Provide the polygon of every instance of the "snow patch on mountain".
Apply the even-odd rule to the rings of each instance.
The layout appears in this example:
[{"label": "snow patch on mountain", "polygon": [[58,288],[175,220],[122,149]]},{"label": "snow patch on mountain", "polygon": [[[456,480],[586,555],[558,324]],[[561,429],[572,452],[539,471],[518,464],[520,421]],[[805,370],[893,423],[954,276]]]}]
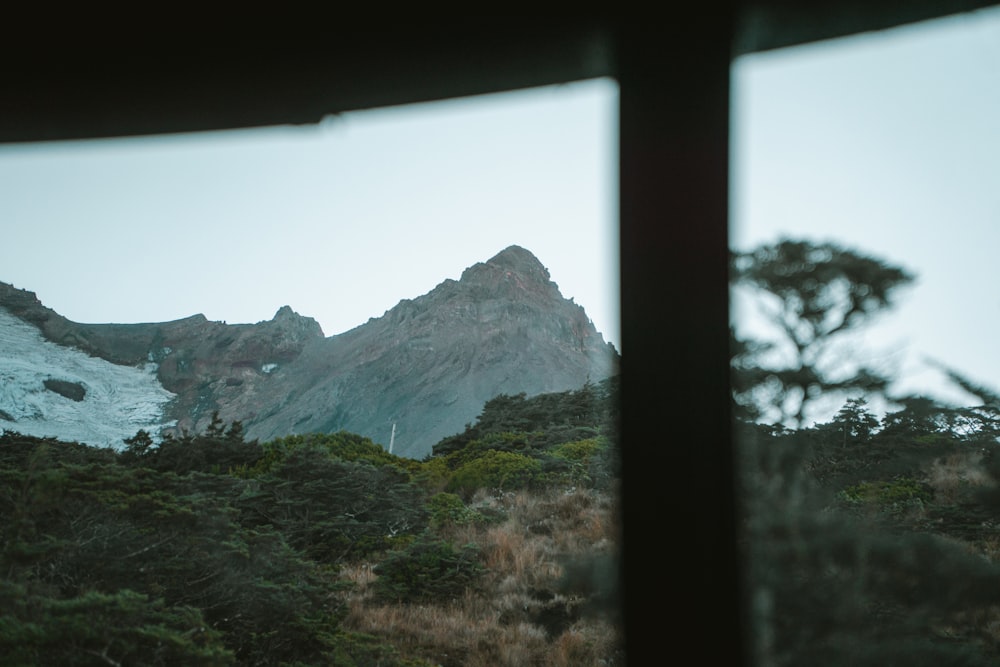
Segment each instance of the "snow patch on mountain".
[{"label": "snow patch on mountain", "polygon": [[[94,445],[121,448],[125,439],[144,429],[156,437],[164,427],[172,425],[163,421],[163,407],[175,396],[161,385],[156,376],[157,364],[148,362],[142,368],[118,365],[45,340],[37,329],[0,308],[0,431],[10,430],[38,437],[50,437]],[[77,385],[82,388],[82,399],[78,400],[51,389],[54,384],[65,386]]]}]

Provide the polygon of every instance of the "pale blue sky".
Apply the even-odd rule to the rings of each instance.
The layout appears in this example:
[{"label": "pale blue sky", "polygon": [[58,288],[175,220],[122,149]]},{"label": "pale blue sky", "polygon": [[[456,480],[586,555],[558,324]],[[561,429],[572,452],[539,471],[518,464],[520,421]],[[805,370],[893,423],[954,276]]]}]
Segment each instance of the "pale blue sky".
[{"label": "pale blue sky", "polygon": [[[548,88],[337,116],[316,127],[287,127],[186,136],[27,146],[0,146],[0,213],[6,240],[0,247],[0,279],[37,292],[43,302],[74,320],[88,322],[164,321],[200,312],[213,319],[247,323],[267,319],[284,303],[318,320],[328,336],[356,326],[515,243],[534,251],[566,294],[584,306],[606,338],[620,347],[617,312],[617,90],[613,81],[601,80]],[[905,265],[920,277],[903,295],[900,307],[859,343],[864,354],[889,357],[906,370],[909,384],[933,392],[940,379],[919,366],[921,356],[936,357],[985,382],[1000,387],[1000,357],[993,342],[1000,313],[996,254],[1000,246],[1000,9],[991,9],[912,26],[742,57],[733,66],[732,239],[742,249],[784,234],[837,241]]]},{"label": "pale blue sky", "polygon": [[284,127],[177,136],[0,147],[0,216],[5,234],[0,250],[0,280],[36,292],[41,301],[72,320],[83,322],[143,322],[172,320],[198,313],[231,323],[266,321],[284,304],[319,321],[326,335],[341,333],[383,313],[402,299],[416,297],[514,243],[533,251],[566,295],[585,307],[600,332],[619,349],[617,235],[617,85],[608,79],[517,92],[339,115],[312,127]]},{"label": "pale blue sky", "polygon": [[[906,386],[961,401],[963,397],[944,391],[939,377],[919,364],[921,357],[932,356],[993,387],[1000,388],[1000,351],[996,345],[1000,313],[1000,149],[1000,9],[995,8],[896,29],[743,57],[733,65],[732,242],[741,250],[785,235],[838,242],[906,266],[919,276],[915,285],[903,292],[899,307],[854,348],[872,358],[890,358],[906,372]],[[746,310],[737,310],[741,322],[751,321]]]}]

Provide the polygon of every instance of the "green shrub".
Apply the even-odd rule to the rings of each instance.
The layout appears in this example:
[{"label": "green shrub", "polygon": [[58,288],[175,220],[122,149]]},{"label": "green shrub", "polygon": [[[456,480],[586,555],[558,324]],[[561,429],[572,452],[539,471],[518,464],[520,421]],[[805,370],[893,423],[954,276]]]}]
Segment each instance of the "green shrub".
[{"label": "green shrub", "polygon": [[199,609],[186,606],[171,606],[164,602],[130,590],[121,590],[114,593],[86,592],[76,597],[61,599],[38,593],[39,587],[0,580],[0,651],[5,665],[76,665],[109,664],[151,665],[176,664],[210,666],[234,664],[234,654],[223,645],[221,632],[212,628]]},{"label": "green shrub", "polygon": [[585,466],[589,465],[591,459],[603,449],[607,443],[605,439],[596,437],[582,440],[565,443],[555,447],[549,452],[552,456],[580,463]]},{"label": "green shrub", "polygon": [[478,489],[501,490],[509,490],[527,487],[537,478],[541,471],[541,464],[533,458],[518,453],[489,450],[456,469],[446,490],[450,492],[456,492],[469,496]]},{"label": "green shrub", "polygon": [[485,571],[478,561],[479,549],[474,545],[468,544],[457,550],[451,543],[425,536],[409,545],[405,550],[394,552],[373,569],[378,578],[374,585],[376,597],[385,601],[416,602],[446,601],[462,594]]},{"label": "green shrub", "polygon": [[873,504],[886,507],[897,506],[914,502],[929,502],[932,498],[932,491],[912,478],[900,478],[888,481],[881,480],[872,482],[864,482],[845,488],[842,492],[842,497],[852,504]]},{"label": "green shrub", "polygon": [[256,529],[276,528],[290,545],[312,560],[330,564],[347,559],[361,558],[369,553],[389,548],[393,538],[422,532],[427,522],[423,492],[410,482],[408,473],[392,465],[373,465],[363,461],[345,461],[332,457],[324,449],[307,446],[287,452],[267,473],[252,481],[247,492],[240,496],[237,506],[246,525]]},{"label": "green shrub", "polygon": [[430,493],[435,493],[443,491],[447,486],[451,477],[452,471],[444,457],[435,457],[418,462],[418,468],[414,475],[414,481]]},{"label": "green shrub", "polygon": [[246,478],[256,478],[271,472],[280,467],[283,462],[299,452],[320,452],[329,459],[338,461],[368,463],[376,467],[391,466],[411,473],[420,469],[419,462],[390,454],[380,445],[363,436],[344,431],[329,434],[315,433],[287,436],[265,442],[261,447],[261,454],[252,467],[237,471],[239,476]]},{"label": "green shrub", "polygon": [[562,483],[576,485],[588,485],[592,483],[595,476],[599,476],[599,468],[606,456],[608,445],[607,439],[603,437],[593,437],[564,443],[553,448],[548,452],[552,462],[548,467],[553,472],[552,479],[554,483]]},{"label": "green shrub", "polygon": [[466,525],[484,521],[485,517],[478,512],[467,507],[459,496],[451,493],[444,492],[436,494],[429,499],[427,504],[430,515],[430,522],[432,527],[439,527],[451,525]]}]

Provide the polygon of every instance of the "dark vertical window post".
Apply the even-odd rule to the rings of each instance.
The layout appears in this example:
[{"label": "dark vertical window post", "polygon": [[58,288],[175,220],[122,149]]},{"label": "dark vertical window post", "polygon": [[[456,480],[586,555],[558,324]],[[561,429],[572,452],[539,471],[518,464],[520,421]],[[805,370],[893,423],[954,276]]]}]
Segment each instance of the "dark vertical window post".
[{"label": "dark vertical window post", "polygon": [[623,520],[625,535],[623,562],[626,646],[630,660],[644,661],[646,656],[716,665],[737,665],[743,663],[729,396],[728,333],[728,107],[732,10],[715,2],[708,11],[670,9],[666,18],[642,25],[623,26],[616,49],[620,91],[620,189],[621,239]]}]

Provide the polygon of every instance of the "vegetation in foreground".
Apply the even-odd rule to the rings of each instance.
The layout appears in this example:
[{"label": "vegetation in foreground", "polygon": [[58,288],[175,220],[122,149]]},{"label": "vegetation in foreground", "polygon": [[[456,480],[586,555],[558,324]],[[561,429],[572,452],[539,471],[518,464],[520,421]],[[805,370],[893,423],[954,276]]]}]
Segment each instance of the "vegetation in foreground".
[{"label": "vegetation in foreground", "polygon": [[[612,665],[624,662],[615,612],[616,383],[612,381],[570,392],[534,397],[500,396],[488,403],[476,423],[439,443],[426,461],[404,460],[353,434],[291,436],[265,443],[245,442],[240,425],[215,423],[203,434],[154,443],[140,431],[121,453],[7,433],[0,439],[0,655],[11,665]],[[835,245],[784,241],[733,258],[735,285],[756,290],[773,325],[771,339],[749,340],[732,335],[734,425],[739,456],[741,532],[752,663],[759,665],[993,665],[1000,657],[1000,396],[946,368],[946,377],[976,399],[975,406],[951,407],[925,397],[893,394],[890,371],[853,355],[858,334],[913,279],[908,272]],[[816,418],[832,404],[841,408],[830,418]],[[888,407],[879,417],[868,406],[875,402]]]},{"label": "vegetation in foreground", "polygon": [[365,438],[347,433],[293,436],[265,443],[245,442],[240,424],[213,423],[206,433],[156,443],[140,431],[121,452],[9,433],[0,436],[0,651],[4,665],[623,665],[614,599],[616,538],[613,383],[601,383],[578,391],[533,398],[501,396],[487,404],[479,420],[423,461],[397,458]]},{"label": "vegetation in foreground", "polygon": [[[966,411],[912,404],[879,420],[866,410],[805,429],[792,430],[745,424],[740,429],[743,474],[744,552],[747,556],[747,598],[756,665],[996,665],[1000,659],[1000,505],[1000,459],[996,440],[1000,432],[1000,410],[976,410],[977,416],[965,421]],[[956,419],[975,426],[969,432],[948,422]]]},{"label": "vegetation in foreground", "polygon": [[[986,666],[1000,663],[1000,396],[945,367],[945,378],[969,394],[975,405],[957,408],[925,397],[893,393],[893,374],[882,364],[859,358],[864,326],[895,302],[898,290],[912,281],[911,274],[886,262],[828,243],[783,240],[733,257],[735,288],[752,291],[771,330],[770,337],[741,340],[733,333],[733,404],[741,486],[742,545],[746,560],[746,604],[753,664],[764,666],[831,665]],[[816,419],[829,406],[842,406],[832,417]],[[868,408],[875,401],[887,408],[881,417]]]}]

